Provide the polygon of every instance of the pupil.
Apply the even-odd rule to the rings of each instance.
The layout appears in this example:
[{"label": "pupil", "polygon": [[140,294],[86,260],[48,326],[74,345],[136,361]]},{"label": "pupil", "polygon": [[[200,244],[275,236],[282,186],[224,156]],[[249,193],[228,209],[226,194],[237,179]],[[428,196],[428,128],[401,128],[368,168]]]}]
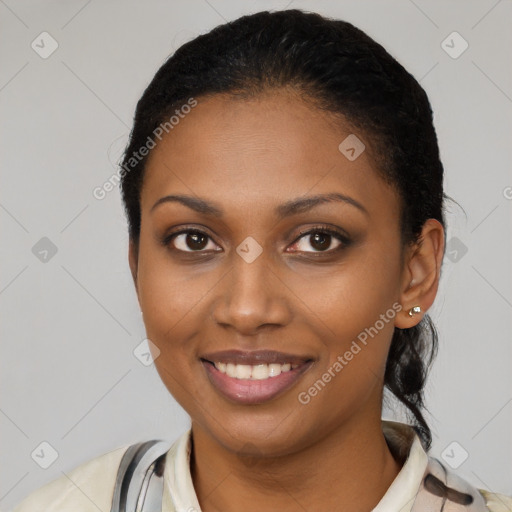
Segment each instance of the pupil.
[{"label": "pupil", "polygon": [[[191,233],[193,234],[188,234],[187,239],[187,244],[191,249],[202,249],[207,244],[203,243],[205,242],[207,237],[205,235],[198,233]],[[192,244],[188,243],[191,239],[192,240]]]},{"label": "pupil", "polygon": [[[331,235],[327,234],[317,233],[311,236],[313,237],[313,241],[311,245],[316,249],[321,249],[319,250],[327,249],[331,243],[327,242]],[[318,239],[320,239],[320,241],[317,245]]]}]

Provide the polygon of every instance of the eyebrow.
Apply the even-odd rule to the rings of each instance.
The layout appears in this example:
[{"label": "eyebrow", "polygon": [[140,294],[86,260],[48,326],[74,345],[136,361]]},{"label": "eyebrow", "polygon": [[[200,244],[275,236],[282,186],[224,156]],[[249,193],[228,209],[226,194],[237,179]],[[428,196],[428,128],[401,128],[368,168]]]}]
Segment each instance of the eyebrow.
[{"label": "eyebrow", "polygon": [[[369,213],[363,205],[349,196],[338,193],[331,193],[327,194],[321,194],[298,198],[286,202],[276,207],[275,212],[279,219],[308,211],[319,205],[332,202],[340,202],[351,205],[358,209],[369,217]],[[177,194],[178,195],[167,195],[157,200],[150,210],[151,213],[161,204],[172,202],[178,202],[199,213],[216,217],[222,217],[224,213],[223,209],[215,203],[202,199],[193,196]]]}]

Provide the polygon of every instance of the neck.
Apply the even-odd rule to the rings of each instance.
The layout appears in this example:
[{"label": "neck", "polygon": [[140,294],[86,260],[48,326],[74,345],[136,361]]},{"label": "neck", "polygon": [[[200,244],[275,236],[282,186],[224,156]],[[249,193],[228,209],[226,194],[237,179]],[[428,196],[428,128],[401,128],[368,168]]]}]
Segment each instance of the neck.
[{"label": "neck", "polygon": [[192,423],[191,475],[202,512],[221,512],[275,510],[286,512],[301,510],[341,510],[359,512],[369,512],[376,506],[402,467],[393,457],[382,432],[380,416],[376,421],[364,423],[362,427],[348,424],[341,426],[314,444],[292,454],[275,458],[256,458],[250,463],[223,447],[196,423]]}]

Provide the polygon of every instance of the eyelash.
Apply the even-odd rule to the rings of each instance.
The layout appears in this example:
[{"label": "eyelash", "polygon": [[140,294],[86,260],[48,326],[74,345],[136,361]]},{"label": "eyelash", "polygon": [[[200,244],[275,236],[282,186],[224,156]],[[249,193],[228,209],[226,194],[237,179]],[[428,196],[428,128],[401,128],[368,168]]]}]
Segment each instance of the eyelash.
[{"label": "eyelash", "polygon": [[[305,252],[308,254],[331,255],[340,251],[346,248],[351,244],[351,240],[343,233],[331,227],[323,225],[319,225],[304,231],[299,232],[298,236],[291,245],[296,244],[299,240],[307,235],[311,235],[317,233],[330,235],[340,241],[341,245],[334,249],[326,251],[296,251],[299,252]],[[161,241],[163,245],[167,247],[176,236],[183,234],[198,234],[203,235],[211,240],[212,238],[205,232],[191,227],[189,228],[184,228],[176,232],[170,233],[163,237]],[[172,250],[187,254],[191,254],[196,253],[200,254],[206,252],[202,250],[198,251],[182,251],[179,249],[172,248]]]}]

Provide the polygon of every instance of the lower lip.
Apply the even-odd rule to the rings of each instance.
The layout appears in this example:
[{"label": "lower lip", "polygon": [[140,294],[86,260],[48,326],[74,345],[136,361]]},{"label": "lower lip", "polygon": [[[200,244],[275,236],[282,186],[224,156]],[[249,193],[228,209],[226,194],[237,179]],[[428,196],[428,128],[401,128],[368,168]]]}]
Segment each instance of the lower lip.
[{"label": "lower lip", "polygon": [[231,377],[221,372],[212,364],[208,362],[201,361],[207,372],[208,377],[210,381],[224,396],[233,401],[242,404],[260,404],[269,401],[282,393],[292,387],[311,365],[312,361],[303,364],[291,370],[284,372],[277,376],[259,380],[243,379],[239,379]]}]

